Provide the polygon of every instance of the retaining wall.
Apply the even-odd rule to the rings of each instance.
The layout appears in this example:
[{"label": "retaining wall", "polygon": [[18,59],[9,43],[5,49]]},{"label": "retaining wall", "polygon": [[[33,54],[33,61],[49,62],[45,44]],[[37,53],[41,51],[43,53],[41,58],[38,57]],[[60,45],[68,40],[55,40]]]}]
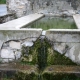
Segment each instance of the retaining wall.
[{"label": "retaining wall", "polygon": [[55,50],[61,54],[64,54],[65,56],[70,58],[73,62],[80,63],[80,31],[77,29],[65,29],[67,30],[63,29],[51,29],[46,31],[42,31],[42,29],[25,29],[27,30],[21,29],[17,29],[19,30],[0,30],[0,54],[1,60],[3,57],[3,62],[13,61],[15,59],[15,55],[17,60],[20,58],[21,54],[21,49],[24,44],[27,48],[28,47],[34,46],[34,42],[41,36],[45,36],[51,44],[53,49],[54,50]]}]

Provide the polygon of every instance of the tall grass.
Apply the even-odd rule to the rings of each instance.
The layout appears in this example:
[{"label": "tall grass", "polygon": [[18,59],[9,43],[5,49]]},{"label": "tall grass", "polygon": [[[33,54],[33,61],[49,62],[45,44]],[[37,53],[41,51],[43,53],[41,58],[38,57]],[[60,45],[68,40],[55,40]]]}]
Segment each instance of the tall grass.
[{"label": "tall grass", "polygon": [[49,19],[46,21],[38,21],[34,23],[29,27],[34,28],[41,28],[45,30],[50,29],[77,29],[77,28],[74,22],[62,19],[58,18],[51,18],[53,19]]},{"label": "tall grass", "polygon": [[6,4],[6,0],[0,0],[0,4]]}]

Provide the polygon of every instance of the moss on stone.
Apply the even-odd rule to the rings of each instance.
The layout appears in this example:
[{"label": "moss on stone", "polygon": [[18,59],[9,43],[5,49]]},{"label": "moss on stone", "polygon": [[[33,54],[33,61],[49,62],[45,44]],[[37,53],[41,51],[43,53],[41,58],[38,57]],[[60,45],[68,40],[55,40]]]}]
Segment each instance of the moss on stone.
[{"label": "moss on stone", "polygon": [[15,76],[15,80],[37,80],[37,77],[38,75],[34,73],[29,73],[31,74],[21,72],[17,72]]},{"label": "moss on stone", "polygon": [[48,49],[48,55],[47,62],[48,66],[51,65],[78,65],[72,61],[72,60],[65,56],[65,54],[61,54],[58,52],[52,49],[54,48],[50,47]]},{"label": "moss on stone", "polygon": [[[37,40],[32,47],[27,47],[23,46],[22,49],[22,62],[28,64],[38,64],[39,66],[38,61],[42,60],[40,64],[41,65],[43,61],[44,60],[45,60],[47,65],[76,65],[76,63],[75,63],[67,57],[66,58],[65,54],[61,54],[54,50],[53,49],[51,45],[47,39],[46,38],[43,40],[39,39],[41,38],[37,39]],[[46,54],[46,57],[43,56]]]},{"label": "moss on stone", "polygon": [[72,61],[72,60],[65,56],[65,54],[61,54],[56,51],[52,52],[54,53],[54,63],[53,61],[52,65],[78,65]]},{"label": "moss on stone", "polygon": [[80,80],[80,77],[78,77],[74,74],[67,74],[61,73],[63,74],[60,73],[56,74],[52,73],[54,74],[50,73],[46,73],[41,76],[43,76],[43,80]]}]

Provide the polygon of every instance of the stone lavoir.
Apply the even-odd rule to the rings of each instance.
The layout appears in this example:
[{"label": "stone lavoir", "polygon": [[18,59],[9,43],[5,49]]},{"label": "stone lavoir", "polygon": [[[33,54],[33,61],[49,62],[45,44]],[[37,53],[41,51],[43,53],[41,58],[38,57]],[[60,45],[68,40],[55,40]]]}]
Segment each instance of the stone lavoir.
[{"label": "stone lavoir", "polygon": [[[0,70],[1,80],[3,79],[4,80],[80,80],[80,76],[79,78],[80,72],[80,48],[80,31],[77,29],[52,29],[46,30],[29,28],[23,29],[14,29],[14,28],[10,30],[0,30]],[[53,0],[33,0],[35,1],[29,0],[6,0],[7,8],[10,13],[15,13],[16,17],[16,18],[21,17],[28,14],[36,12],[50,15],[50,16],[53,15],[53,16],[57,14],[59,16],[66,17],[61,15],[67,14],[67,16],[71,16],[74,14],[79,13],[79,5],[80,1],[78,0]]]},{"label": "stone lavoir", "polygon": [[[66,29],[68,30],[62,29],[63,30],[57,29],[52,29],[44,31],[41,30],[43,29],[28,29],[24,30],[1,30],[0,32],[0,36],[1,48],[0,57],[1,55],[0,61],[1,59],[1,64],[0,68],[5,71],[5,67],[9,70],[10,67],[12,69],[10,70],[16,71],[14,70],[15,68],[17,72],[14,78],[14,80],[48,80],[48,79],[51,80],[55,79],[59,80],[57,77],[58,75],[60,78],[60,80],[65,79],[74,79],[72,80],[80,79],[78,76],[76,76],[79,71],[80,58],[79,50],[80,36],[80,31],[78,30],[72,30]],[[4,71],[3,72],[3,74],[7,75],[2,77],[8,78],[10,73],[9,71],[8,74],[4,73]],[[5,66],[3,69],[1,66]],[[59,73],[56,72],[59,70]],[[6,65],[5,63],[6,61]],[[63,71],[64,69],[64,73]],[[70,72],[67,72],[68,71]],[[73,77],[74,76],[76,77]]]}]

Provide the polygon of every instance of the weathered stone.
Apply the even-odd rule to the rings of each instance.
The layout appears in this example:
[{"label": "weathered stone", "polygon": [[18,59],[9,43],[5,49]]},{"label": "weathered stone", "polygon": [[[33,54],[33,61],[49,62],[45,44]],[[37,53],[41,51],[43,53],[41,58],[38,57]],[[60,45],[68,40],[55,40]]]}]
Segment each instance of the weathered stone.
[{"label": "weathered stone", "polygon": [[54,43],[53,46],[54,44],[53,49],[55,50],[62,54],[66,52],[66,43]]},{"label": "weathered stone", "polygon": [[62,54],[65,54],[65,56],[70,58],[73,62],[78,63],[80,64],[80,40],[79,42],[80,36],[80,31],[79,30],[75,31],[77,30],[71,30],[73,31],[69,30],[68,31],[66,30],[51,30],[53,29],[46,31],[46,36],[48,40],[50,40],[53,46],[53,49]]},{"label": "weathered stone", "polygon": [[7,22],[16,18],[15,14],[5,14],[7,15],[0,16],[0,24]]},{"label": "weathered stone", "polygon": [[5,4],[0,4],[0,24],[11,20],[15,19],[16,17],[14,13],[9,13],[7,10],[7,8]]},{"label": "weathered stone", "polygon": [[[37,38],[41,35],[42,31],[42,29],[31,29],[23,30],[25,29],[21,30],[1,30],[0,33],[0,56],[1,54],[0,58],[2,59],[2,62],[7,62],[15,60],[18,60],[21,56],[21,51],[20,51],[22,46],[20,45],[23,45],[31,47],[32,46],[34,41],[36,41]],[[33,60],[32,59],[32,56],[30,56],[29,61]]]},{"label": "weathered stone", "polygon": [[0,55],[1,55],[2,62],[7,62],[17,60],[21,57],[21,52],[16,50],[12,50],[9,48],[4,49],[4,47],[1,51]]},{"label": "weathered stone", "polygon": [[[80,1],[78,0],[70,0],[72,1],[64,0],[33,0],[35,1],[31,0],[19,0],[21,1],[17,0],[19,1],[13,0],[7,0],[7,3],[8,11],[12,13],[15,12],[17,17],[20,17],[30,13],[37,12],[39,11],[39,13],[41,9],[42,11],[40,12],[45,14],[48,13],[53,13],[58,14],[54,12],[61,12],[63,10],[68,10],[66,11],[71,10],[73,10],[78,9],[79,11],[80,7]],[[69,15],[71,14],[66,13]]]},{"label": "weathered stone", "polygon": [[23,44],[25,41],[30,42],[28,41],[32,42],[36,41],[37,38],[35,37],[30,37],[32,38],[27,38],[23,40],[22,41]]},{"label": "weathered stone", "polygon": [[16,60],[20,59],[22,54],[21,51],[15,50],[15,56]]},{"label": "weathered stone", "polygon": [[11,62],[14,58],[15,60],[15,58],[14,54],[12,50],[4,49],[1,50],[1,55],[0,53],[2,60],[2,62],[8,62],[10,60]]},{"label": "weathered stone", "polygon": [[80,29],[80,14],[75,14],[77,15],[73,15],[73,17],[78,29]]},{"label": "weathered stone", "polygon": [[65,43],[70,42],[80,42],[80,34],[79,36],[80,32],[78,34],[76,31],[74,32],[60,31],[61,32],[57,31],[55,33],[55,30],[51,30],[46,32],[46,37],[50,40],[54,42],[63,42],[63,43],[67,42]]},{"label": "weathered stone", "polygon": [[[21,42],[25,42],[25,40],[28,41],[36,41],[37,38],[41,35],[42,31],[42,29],[28,29],[24,30],[26,29],[22,29],[20,30],[0,30],[0,40],[1,44],[7,41],[12,40],[21,40]],[[12,43],[9,44],[12,45]],[[17,44],[17,43],[16,42],[16,44]],[[11,47],[12,47],[12,46],[11,45]],[[1,48],[1,47],[0,46],[0,48]],[[20,47],[19,46],[19,48],[20,48]]]},{"label": "weathered stone", "polygon": [[21,49],[21,43],[19,42],[14,41],[10,41],[9,43],[9,47],[13,48],[14,49]]},{"label": "weathered stone", "polygon": [[17,0],[7,0],[7,5],[8,11],[12,13],[15,12],[17,17],[20,17],[30,13],[31,9],[31,2],[28,0],[19,0],[21,1]]},{"label": "weathered stone", "polygon": [[67,51],[66,55],[73,61],[80,64],[80,43],[79,43],[75,45],[71,48],[71,49]]},{"label": "weathered stone", "polygon": [[30,42],[25,41],[27,42],[25,42],[21,45],[27,46],[25,47],[29,46],[29,47],[33,46],[33,42],[28,41]]},{"label": "weathered stone", "polygon": [[2,46],[2,48],[6,48],[9,47],[9,43],[8,42],[4,42]]}]

